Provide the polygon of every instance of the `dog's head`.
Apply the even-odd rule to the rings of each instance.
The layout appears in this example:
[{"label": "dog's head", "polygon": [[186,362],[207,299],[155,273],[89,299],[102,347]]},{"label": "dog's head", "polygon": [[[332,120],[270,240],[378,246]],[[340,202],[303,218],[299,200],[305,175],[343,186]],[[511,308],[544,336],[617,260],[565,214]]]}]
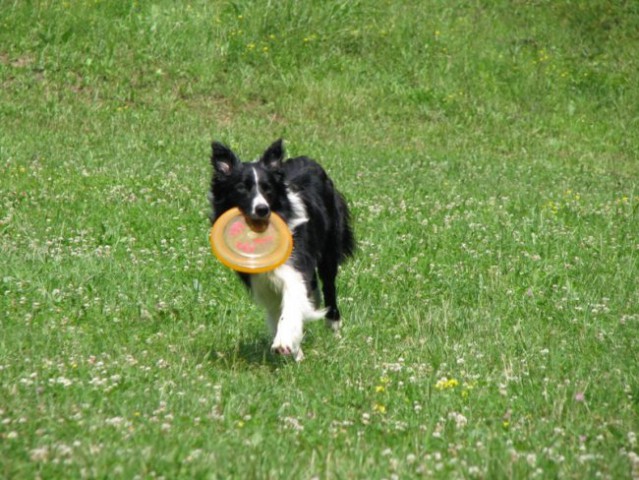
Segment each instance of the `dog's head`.
[{"label": "dog's head", "polygon": [[255,162],[242,162],[231,149],[219,142],[213,142],[211,160],[213,167],[212,189],[214,214],[216,218],[229,209],[235,207],[239,208],[252,228],[258,231],[265,229],[268,223],[272,211],[279,212],[282,207],[282,202],[286,202],[286,187],[284,181],[284,175],[281,168],[284,155],[283,141],[279,139],[267,148],[259,160]]}]

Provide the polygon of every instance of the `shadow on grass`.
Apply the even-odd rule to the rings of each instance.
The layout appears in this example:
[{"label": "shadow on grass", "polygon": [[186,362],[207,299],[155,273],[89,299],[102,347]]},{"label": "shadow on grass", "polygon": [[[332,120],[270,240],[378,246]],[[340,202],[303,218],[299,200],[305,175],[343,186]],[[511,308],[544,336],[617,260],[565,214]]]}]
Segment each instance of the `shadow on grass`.
[{"label": "shadow on grass", "polygon": [[[231,370],[242,369],[251,369],[257,367],[265,367],[273,371],[280,367],[289,364],[297,364],[291,356],[283,356],[272,352],[270,347],[272,342],[269,338],[263,337],[249,339],[240,339],[236,345],[228,349],[217,349],[214,345],[209,349],[205,357],[211,364]],[[315,343],[315,339],[313,335],[306,334],[303,344],[304,350],[307,351],[312,348]]]},{"label": "shadow on grass", "polygon": [[207,355],[207,359],[214,365],[228,369],[248,369],[256,367],[265,367],[274,370],[286,363],[288,360],[271,352],[270,348],[271,342],[265,338],[257,338],[255,339],[241,339],[232,349],[221,350],[221,351],[212,346]]}]

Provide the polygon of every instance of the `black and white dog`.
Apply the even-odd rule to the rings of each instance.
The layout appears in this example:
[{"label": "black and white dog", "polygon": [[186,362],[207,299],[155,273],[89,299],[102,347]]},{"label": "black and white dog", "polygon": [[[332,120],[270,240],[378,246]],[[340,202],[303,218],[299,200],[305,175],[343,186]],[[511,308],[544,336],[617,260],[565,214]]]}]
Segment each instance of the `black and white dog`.
[{"label": "black and white dog", "polygon": [[[212,144],[213,175],[211,184],[212,222],[231,207],[239,207],[249,224],[259,230],[268,221],[272,211],[281,216],[288,225],[293,235],[294,243],[293,252],[285,264],[269,272],[257,274],[238,273],[258,304],[265,308],[267,324],[273,336],[272,350],[282,355],[291,355],[297,360],[304,358],[300,346],[303,336],[303,321],[325,318],[328,326],[337,331],[340,324],[340,313],[337,306],[335,281],[339,265],[353,254],[355,246],[348,208],[344,199],[320,165],[309,158],[301,157],[284,160],[284,147],[281,139],[272,144],[255,163],[241,162],[231,149],[218,142]],[[320,310],[318,275],[321,282],[325,308]]]}]

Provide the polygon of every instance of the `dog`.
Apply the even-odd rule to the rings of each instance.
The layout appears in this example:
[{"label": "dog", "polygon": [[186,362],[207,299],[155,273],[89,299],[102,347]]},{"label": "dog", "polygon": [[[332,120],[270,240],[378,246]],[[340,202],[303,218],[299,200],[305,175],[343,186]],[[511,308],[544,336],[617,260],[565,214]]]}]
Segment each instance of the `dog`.
[{"label": "dog", "polygon": [[[232,207],[238,207],[251,227],[258,231],[268,224],[271,214],[276,213],[286,222],[293,235],[294,247],[291,255],[283,265],[269,272],[255,274],[237,273],[256,301],[266,312],[266,322],[273,338],[271,350],[282,355],[289,355],[299,362],[302,358],[303,322],[324,318],[328,327],[339,331],[341,318],[337,303],[336,280],[339,265],[354,254],[355,242],[349,209],[344,198],[335,188],[333,182],[322,167],[312,159],[303,156],[286,160],[283,142],[280,138],[269,146],[256,162],[242,162],[231,149],[219,142],[213,142],[211,161],[213,169],[210,196],[212,209],[211,223]],[[320,309],[319,276],[325,307]]]}]

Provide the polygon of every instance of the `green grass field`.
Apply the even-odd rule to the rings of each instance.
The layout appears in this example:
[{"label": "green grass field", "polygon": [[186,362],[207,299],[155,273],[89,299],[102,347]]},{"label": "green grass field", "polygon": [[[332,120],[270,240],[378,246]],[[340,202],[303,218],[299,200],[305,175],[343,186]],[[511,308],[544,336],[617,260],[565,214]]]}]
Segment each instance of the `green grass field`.
[{"label": "green grass field", "polygon": [[[0,478],[202,478],[343,479],[466,478],[639,478],[639,5],[632,0],[316,1],[16,1],[0,0]],[[208,244],[209,142],[220,139],[251,160],[278,137],[285,137],[290,155],[310,155],[323,164],[351,204],[360,250],[338,277],[345,328],[337,339],[320,322],[307,325],[301,364],[271,355],[262,312],[254,306],[233,273],[214,260]]]}]

